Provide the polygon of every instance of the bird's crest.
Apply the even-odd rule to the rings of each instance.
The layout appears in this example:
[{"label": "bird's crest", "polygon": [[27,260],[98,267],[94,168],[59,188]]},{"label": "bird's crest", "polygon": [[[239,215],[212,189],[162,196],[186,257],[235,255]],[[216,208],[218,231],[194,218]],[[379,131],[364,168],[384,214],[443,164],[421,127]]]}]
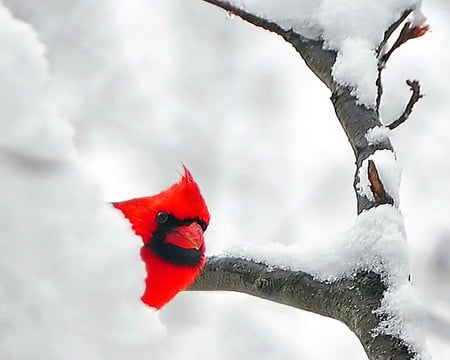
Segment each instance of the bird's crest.
[{"label": "bird's crest", "polygon": [[122,202],[112,203],[115,207],[122,211],[125,216],[130,222],[135,233],[140,236],[145,243],[148,240],[155,229],[156,225],[154,220],[158,212],[163,211],[168,213],[181,220],[186,219],[200,219],[204,224],[209,224],[210,216],[207,206],[198,186],[189,170],[183,165],[183,173],[179,181],[156,195],[128,200]]}]

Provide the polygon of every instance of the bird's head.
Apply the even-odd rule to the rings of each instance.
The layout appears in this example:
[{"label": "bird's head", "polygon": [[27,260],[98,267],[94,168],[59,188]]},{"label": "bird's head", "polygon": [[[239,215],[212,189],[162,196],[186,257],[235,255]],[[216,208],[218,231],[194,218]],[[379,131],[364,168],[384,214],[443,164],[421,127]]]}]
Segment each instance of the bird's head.
[{"label": "bird's head", "polygon": [[120,210],[130,222],[135,233],[140,236],[144,244],[141,250],[141,257],[145,264],[147,275],[145,282],[146,287],[141,299],[145,304],[159,309],[167,303],[179,292],[190,286],[199,274],[205,263],[205,253],[204,232],[209,224],[210,216],[205,202],[196,183],[188,170],[184,167],[184,173],[179,181],[167,189],[155,195],[116,203],[112,205]]},{"label": "bird's head", "polygon": [[141,237],[145,247],[157,256],[166,261],[175,265],[188,266],[195,266],[201,261],[205,251],[204,238],[203,234],[209,224],[210,216],[205,202],[196,183],[188,169],[184,166],[184,173],[179,181],[160,193],[152,196],[128,200],[123,202],[113,203],[116,208],[122,211],[124,215],[130,222],[135,233]]}]

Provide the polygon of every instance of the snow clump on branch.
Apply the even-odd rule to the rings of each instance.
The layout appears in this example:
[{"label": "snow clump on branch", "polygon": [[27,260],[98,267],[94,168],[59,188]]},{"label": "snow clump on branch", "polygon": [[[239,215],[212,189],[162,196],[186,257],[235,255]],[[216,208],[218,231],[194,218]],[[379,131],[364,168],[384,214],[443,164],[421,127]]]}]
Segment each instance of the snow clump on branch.
[{"label": "snow clump on branch", "polygon": [[334,78],[338,84],[351,87],[353,90],[352,94],[357,97],[359,103],[368,107],[375,107],[377,95],[376,87],[377,71],[377,61],[376,50],[383,39],[384,34],[391,24],[399,18],[405,10],[415,10],[411,16],[413,22],[424,22],[424,17],[420,10],[421,0],[381,0],[377,1],[369,0],[237,0],[231,0],[230,3],[257,15],[277,23],[287,30],[291,29],[309,38],[323,39],[325,48],[336,50],[337,58],[332,71]]}]

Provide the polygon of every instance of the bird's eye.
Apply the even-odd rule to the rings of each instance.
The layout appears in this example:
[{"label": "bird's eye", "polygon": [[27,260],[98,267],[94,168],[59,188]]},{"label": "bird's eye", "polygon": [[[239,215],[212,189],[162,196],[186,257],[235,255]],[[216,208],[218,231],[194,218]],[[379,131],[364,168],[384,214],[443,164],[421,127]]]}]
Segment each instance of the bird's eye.
[{"label": "bird's eye", "polygon": [[162,212],[158,212],[156,216],[156,221],[161,224],[163,224],[167,222],[169,218],[169,216],[166,212],[160,211]]}]

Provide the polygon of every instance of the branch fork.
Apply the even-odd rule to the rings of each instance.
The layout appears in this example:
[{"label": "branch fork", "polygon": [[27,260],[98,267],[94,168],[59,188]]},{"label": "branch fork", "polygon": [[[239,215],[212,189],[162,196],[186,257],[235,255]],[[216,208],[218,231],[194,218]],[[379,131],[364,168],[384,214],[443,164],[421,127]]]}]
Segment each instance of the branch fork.
[{"label": "branch fork", "polygon": [[[376,82],[377,90],[376,108],[378,115],[380,109],[383,92],[382,81],[382,72],[385,68],[388,61],[394,52],[402,45],[411,40],[425,35],[431,28],[424,22],[414,25],[409,21],[405,22],[396,40],[390,48],[390,49],[386,51],[388,41],[395,31],[408,17],[413,12],[410,9],[403,12],[399,19],[392,24],[385,33],[383,39],[377,49],[376,53],[378,57],[378,74]],[[420,84],[418,80],[406,80],[406,84],[411,88],[412,94],[408,103],[399,118],[392,122],[388,127],[391,131],[396,128],[407,120],[411,114],[414,106],[423,96],[420,92]]]}]

